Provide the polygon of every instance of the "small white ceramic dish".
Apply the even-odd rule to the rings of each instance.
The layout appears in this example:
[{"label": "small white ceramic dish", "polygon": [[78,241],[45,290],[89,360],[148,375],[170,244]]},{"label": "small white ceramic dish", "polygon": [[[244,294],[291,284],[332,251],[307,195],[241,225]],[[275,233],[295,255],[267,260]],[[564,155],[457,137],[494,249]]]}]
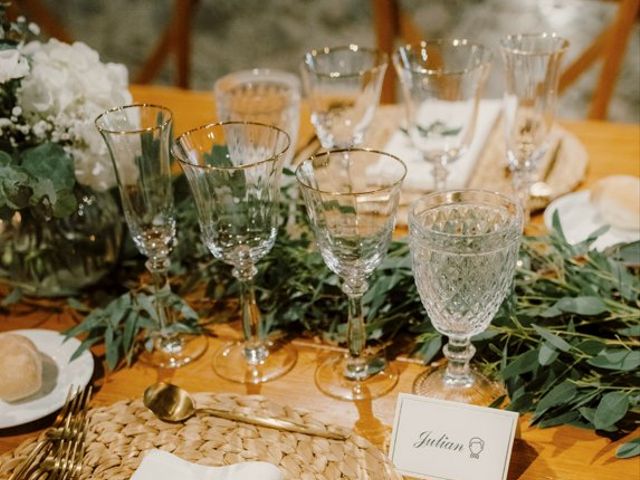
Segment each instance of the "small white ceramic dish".
[{"label": "small white ceramic dish", "polygon": [[[564,233],[568,241],[573,244],[577,243],[585,239],[596,230],[607,224],[596,208],[590,201],[590,193],[588,190],[575,192],[562,196],[550,203],[544,213],[544,224],[551,230],[553,214],[557,209]],[[599,237],[592,247],[598,250],[602,250],[612,245],[623,242],[631,242],[640,240],[640,230],[629,230],[611,227],[607,232]]]},{"label": "small white ceramic dish", "polygon": [[25,336],[33,342],[41,353],[43,361],[43,386],[37,393],[16,402],[5,402],[0,399],[0,429],[24,424],[44,417],[60,408],[65,402],[70,386],[83,387],[90,381],[94,368],[94,362],[91,353],[86,351],[73,361],[69,361],[72,355],[80,344],[79,340],[72,338],[63,343],[64,336],[57,331],[40,329],[27,329],[8,332]]}]

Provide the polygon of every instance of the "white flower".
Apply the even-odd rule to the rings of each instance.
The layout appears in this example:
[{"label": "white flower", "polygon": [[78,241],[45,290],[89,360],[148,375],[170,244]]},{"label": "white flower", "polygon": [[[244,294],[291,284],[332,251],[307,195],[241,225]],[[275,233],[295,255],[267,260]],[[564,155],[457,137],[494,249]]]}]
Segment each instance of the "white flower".
[{"label": "white flower", "polygon": [[[77,181],[98,190],[104,190],[114,186],[116,181],[106,146],[95,127],[94,120],[102,112],[112,107],[131,103],[132,98],[128,88],[128,77],[126,68],[122,65],[101,63],[97,52],[79,41],[71,45],[52,39],[46,43],[30,42],[22,48],[22,54],[31,60],[31,73],[22,80],[18,95],[18,103],[24,115],[34,127],[34,134],[39,137],[46,134],[54,142],[70,142],[66,147],[68,152],[73,155]],[[35,127],[41,120],[51,125],[51,129],[45,129],[41,124],[36,131]]]},{"label": "white flower", "polygon": [[0,84],[13,79],[21,78],[29,73],[29,65],[25,57],[21,55],[20,51],[16,49],[6,49],[4,50],[0,50]]}]

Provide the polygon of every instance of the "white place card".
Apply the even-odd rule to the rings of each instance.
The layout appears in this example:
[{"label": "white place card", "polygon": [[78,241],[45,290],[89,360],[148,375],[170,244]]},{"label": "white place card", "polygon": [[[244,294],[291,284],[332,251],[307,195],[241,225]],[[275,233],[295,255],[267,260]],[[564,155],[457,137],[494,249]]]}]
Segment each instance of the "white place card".
[{"label": "white place card", "polygon": [[398,398],[391,441],[390,456],[393,463],[400,473],[421,479],[438,480],[506,480],[514,438],[516,433],[518,414],[513,412],[433,399],[409,394],[401,393]]}]

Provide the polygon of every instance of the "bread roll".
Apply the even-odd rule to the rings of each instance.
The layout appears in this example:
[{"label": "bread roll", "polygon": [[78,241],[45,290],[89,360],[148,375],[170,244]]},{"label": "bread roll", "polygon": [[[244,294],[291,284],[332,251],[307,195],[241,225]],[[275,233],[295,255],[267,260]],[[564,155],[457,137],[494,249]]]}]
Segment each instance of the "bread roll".
[{"label": "bread roll", "polygon": [[603,178],[593,185],[590,196],[591,202],[597,209],[605,222],[613,227],[631,230],[640,230],[640,178],[632,176],[622,175],[616,175]]},{"label": "bread roll", "polygon": [[0,399],[7,401],[15,401],[31,395],[39,391],[42,385],[42,362],[41,355],[32,341],[21,335],[6,333],[0,335]]}]

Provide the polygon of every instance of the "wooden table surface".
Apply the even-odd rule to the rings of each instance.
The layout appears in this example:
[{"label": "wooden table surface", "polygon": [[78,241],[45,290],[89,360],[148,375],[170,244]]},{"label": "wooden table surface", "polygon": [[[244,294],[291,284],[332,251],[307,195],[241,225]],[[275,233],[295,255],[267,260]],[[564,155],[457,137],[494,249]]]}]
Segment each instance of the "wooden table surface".
[{"label": "wooden table surface", "polygon": [[[227,336],[240,336],[238,329],[224,328],[219,338],[211,338],[207,354],[193,364],[175,371],[153,369],[141,364],[105,376],[100,366],[93,377],[98,389],[92,401],[92,405],[106,405],[125,398],[140,397],[146,386],[158,380],[170,381],[193,391],[232,392],[264,395],[276,402],[313,411],[322,420],[353,428],[380,445],[393,419],[396,397],[399,392],[410,392],[413,380],[423,367],[417,362],[395,361],[396,366],[401,372],[399,383],[391,393],[379,399],[354,403],[336,401],[319,393],[313,382],[315,368],[325,348],[295,341],[299,356],[293,371],[278,380],[259,386],[245,386],[228,382],[216,376],[211,367],[211,355]],[[537,480],[549,479],[574,480],[595,479],[604,480],[640,479],[640,459],[620,460],[614,458],[616,446],[637,436],[637,432],[615,442],[589,431],[567,426],[543,429],[528,426],[528,418],[520,419],[521,437],[515,441],[508,479]],[[584,143],[590,158],[589,170],[583,187],[608,174],[629,174],[640,176],[640,126],[589,121],[562,121],[563,125]],[[214,108],[211,94],[206,92],[192,92],[160,87],[134,87],[132,91],[136,101],[166,105],[173,110],[176,134],[214,119]],[[72,320],[67,313],[16,305],[9,313],[0,315],[0,331],[22,328],[43,328],[61,330],[72,324]],[[6,452],[51,424],[53,415],[30,424],[0,431],[0,453]],[[304,142],[312,134],[307,112],[303,112],[300,137]]]}]

